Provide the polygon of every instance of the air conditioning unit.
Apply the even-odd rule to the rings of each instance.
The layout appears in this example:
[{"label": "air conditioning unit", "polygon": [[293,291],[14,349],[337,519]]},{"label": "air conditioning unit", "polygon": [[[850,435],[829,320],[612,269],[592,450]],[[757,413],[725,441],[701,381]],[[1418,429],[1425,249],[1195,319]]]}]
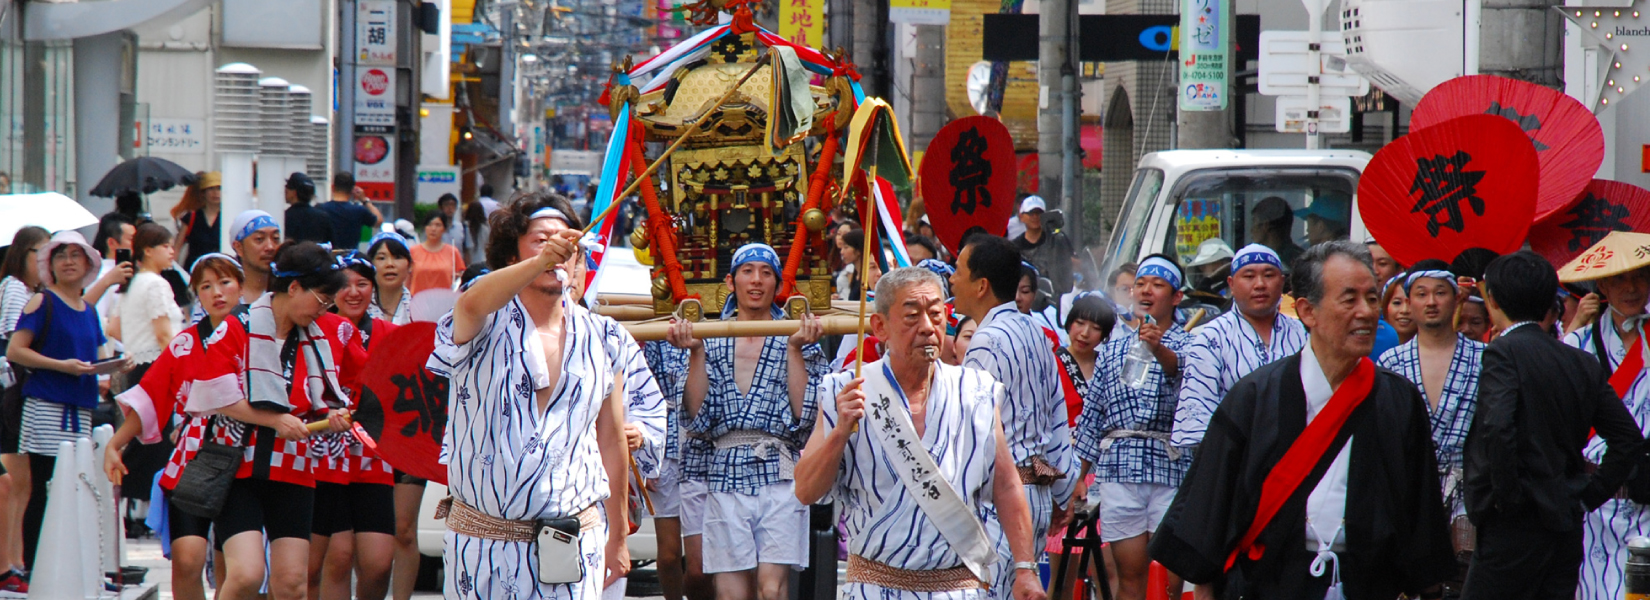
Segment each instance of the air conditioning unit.
[{"label": "air conditioning unit", "polygon": [[1346,50],[1348,64],[1387,94],[1406,104],[1414,105],[1431,88],[1449,79],[1476,72],[1476,31],[1469,37],[1465,5],[1472,0],[1342,0],[1341,31]]}]

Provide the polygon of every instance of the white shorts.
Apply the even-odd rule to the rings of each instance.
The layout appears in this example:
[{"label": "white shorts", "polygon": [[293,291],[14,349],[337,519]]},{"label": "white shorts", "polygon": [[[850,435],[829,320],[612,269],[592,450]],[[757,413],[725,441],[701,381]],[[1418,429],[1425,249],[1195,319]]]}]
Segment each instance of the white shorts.
[{"label": "white shorts", "polygon": [[754,570],[759,564],[806,565],[808,549],[809,508],[796,500],[793,481],[785,481],[762,487],[753,495],[725,492],[710,492],[701,549],[705,574]]},{"label": "white shorts", "polygon": [[681,523],[681,536],[686,537],[700,536],[704,531],[708,498],[708,490],[706,482],[683,478],[678,484],[679,509],[678,513]]},{"label": "white shorts", "polygon": [[648,482],[649,494],[654,510],[652,518],[679,518],[681,514],[680,473],[678,460],[668,459],[661,464],[661,473],[659,477]]},{"label": "white shorts", "polygon": [[1101,540],[1108,543],[1131,538],[1142,534],[1154,532],[1172,503],[1176,492],[1176,487],[1147,483],[1123,483],[1105,482],[1096,484],[1100,510]]}]

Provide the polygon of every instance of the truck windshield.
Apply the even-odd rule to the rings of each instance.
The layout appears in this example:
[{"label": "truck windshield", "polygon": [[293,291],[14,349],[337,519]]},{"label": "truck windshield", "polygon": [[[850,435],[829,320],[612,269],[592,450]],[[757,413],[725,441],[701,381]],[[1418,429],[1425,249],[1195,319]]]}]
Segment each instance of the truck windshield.
[{"label": "truck windshield", "polygon": [[1099,273],[1102,278],[1110,280],[1111,271],[1125,262],[1132,262],[1139,254],[1148,219],[1164,184],[1165,176],[1164,171],[1153,168],[1142,168],[1137,171],[1127,194],[1120,213],[1121,219],[1116,223],[1104,267],[1106,271]]},{"label": "truck windshield", "polygon": [[1309,245],[1348,237],[1351,222],[1352,200],[1359,174],[1350,168],[1301,167],[1297,168],[1254,168],[1193,171],[1176,184],[1171,199],[1174,212],[1159,250],[1184,266],[1194,295],[1213,298],[1226,296],[1225,284],[1233,252],[1252,242],[1268,246],[1279,254],[1286,267]]}]

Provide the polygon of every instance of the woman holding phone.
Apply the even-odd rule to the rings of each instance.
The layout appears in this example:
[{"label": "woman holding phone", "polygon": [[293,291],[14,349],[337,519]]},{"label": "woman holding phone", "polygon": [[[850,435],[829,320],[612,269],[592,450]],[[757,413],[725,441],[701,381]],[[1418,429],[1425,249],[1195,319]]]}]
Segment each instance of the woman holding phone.
[{"label": "woman holding phone", "polygon": [[54,471],[60,442],[91,436],[92,411],[99,399],[96,362],[106,341],[93,301],[81,293],[97,279],[100,256],[76,231],[57,232],[37,253],[36,265],[46,289],[29,300],[9,340],[7,356],[12,365],[32,369],[22,389],[23,401],[18,450],[29,457],[29,472],[42,476],[31,478],[31,490],[23,521],[24,561],[33,567],[47,500],[46,475]]},{"label": "woman holding phone", "polygon": [[[388,463],[348,432],[320,434],[348,447],[347,460],[341,465],[330,457],[316,453],[319,444],[311,446],[316,468],[315,508],[312,529],[309,574],[309,598],[381,600],[388,594],[395,540],[394,474]],[[371,262],[355,251],[340,257],[345,282],[336,295],[335,313],[352,326],[363,349],[371,349],[372,343],[398,326],[369,314],[374,288],[375,273]],[[349,586],[353,570],[357,586],[352,597]]]},{"label": "woman holding phone", "polygon": [[[111,482],[120,486],[129,474],[122,453],[134,438],[148,445],[166,441],[165,428],[177,415],[184,414],[182,404],[186,399],[183,384],[190,380],[194,365],[207,354],[209,342],[221,336],[216,332],[228,329],[238,306],[243,275],[239,262],[228,256],[216,253],[202,255],[193,266],[190,285],[207,316],[170,340],[137,384],[116,397],[126,419],[104,450],[105,470]],[[186,415],[187,419],[158,482],[167,499],[166,511],[171,549],[172,594],[180,600],[205,600],[206,595],[202,577],[207,558],[211,521],[173,507],[168,500],[183,470],[198,448],[210,417]],[[149,488],[148,480],[134,476],[123,489]]]}]

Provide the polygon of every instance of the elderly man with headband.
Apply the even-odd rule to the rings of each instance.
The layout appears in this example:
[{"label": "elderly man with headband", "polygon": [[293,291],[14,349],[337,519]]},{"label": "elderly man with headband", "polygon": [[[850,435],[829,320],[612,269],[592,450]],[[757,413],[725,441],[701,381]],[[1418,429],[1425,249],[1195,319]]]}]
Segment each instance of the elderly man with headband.
[{"label": "elderly man with headband", "polygon": [[[1454,276],[1440,260],[1435,266],[1423,261],[1401,278],[1412,316],[1419,324],[1417,336],[1379,356],[1377,363],[1414,383],[1427,403],[1436,462],[1442,476],[1442,492],[1451,517],[1457,559],[1464,565],[1471,555],[1471,526],[1466,517],[1463,489],[1464,450],[1476,407],[1482,358],[1486,345],[1456,332],[1453,321],[1458,307],[1466,299]],[[1466,575],[1463,569],[1454,579],[1458,582]]]},{"label": "elderly man with headband", "polygon": [[625,435],[625,371],[618,343],[593,313],[579,306],[572,282],[582,280],[585,268],[578,230],[581,224],[565,198],[541,192],[522,195],[495,215],[486,257],[494,272],[472,281],[437,327],[435,349],[426,367],[450,379],[453,392],[448,438],[450,510],[446,516],[444,597],[594,600],[629,571],[627,514],[628,462]]},{"label": "elderly man with headband", "polygon": [[[708,469],[708,498],[702,547],[704,573],[711,575],[721,600],[785,600],[790,568],[807,564],[809,509],[795,498],[794,469],[799,452],[811,432],[818,411],[812,391],[829,368],[828,361],[816,342],[824,331],[817,318],[806,314],[798,331],[789,337],[694,338],[691,321],[674,320],[667,340],[689,352],[688,373],[684,383],[685,431],[711,441],[715,448]],[[730,293],[722,310],[722,320],[759,321],[783,318],[784,312],[774,304],[781,267],[778,254],[766,244],[750,242],[736,250],[725,283]]]},{"label": "elderly man with headband", "polygon": [[[1100,387],[1099,402],[1087,402],[1078,423],[1076,442],[1084,473],[1095,472],[1094,491],[1100,506],[1102,540],[1111,544],[1119,573],[1119,599],[1144,600],[1150,561],[1146,546],[1162,520],[1191,462],[1191,455],[1170,444],[1182,371],[1181,356],[1192,341],[1192,335],[1174,324],[1174,311],[1182,298],[1183,274],[1179,266],[1165,256],[1155,254],[1140,261],[1132,293],[1140,324],[1136,331],[1113,335],[1098,356],[1093,382]],[[1145,369],[1144,377],[1132,381],[1124,366],[1136,344],[1145,344],[1153,359],[1135,368]],[[1180,579],[1171,575],[1168,590],[1170,597],[1179,597]]]},{"label": "elderly man with headband", "polygon": [[1194,447],[1200,442],[1212,416],[1222,399],[1238,380],[1260,367],[1300,351],[1306,341],[1306,331],[1298,319],[1279,313],[1284,278],[1282,260],[1272,249],[1260,244],[1249,244],[1235,254],[1227,282],[1234,308],[1199,328],[1185,354],[1184,376],[1175,411],[1172,443],[1179,447]]}]

